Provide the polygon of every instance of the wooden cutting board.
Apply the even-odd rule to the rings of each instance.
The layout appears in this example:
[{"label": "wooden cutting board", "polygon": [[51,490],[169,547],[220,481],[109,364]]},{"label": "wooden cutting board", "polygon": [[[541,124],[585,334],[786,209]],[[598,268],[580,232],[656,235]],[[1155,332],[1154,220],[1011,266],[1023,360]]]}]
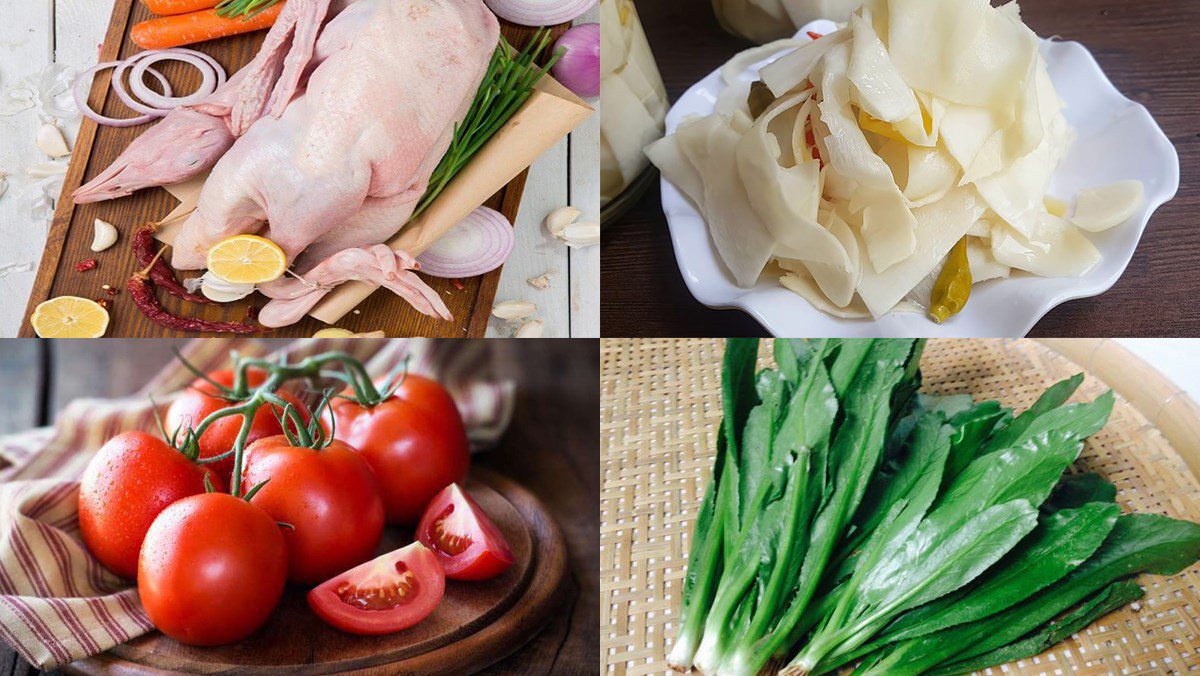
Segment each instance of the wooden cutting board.
[{"label": "wooden cutting board", "polygon": [[[289,587],[269,622],[250,638],[232,645],[210,648],[189,647],[155,632],[94,657],[67,665],[66,671],[82,674],[160,674],[169,673],[310,674],[355,671],[378,673],[465,674],[480,670],[518,649],[548,621],[563,600],[567,554],[563,538],[551,516],[535,496],[511,480],[477,467],[467,485],[469,493],[491,516],[512,547],[516,561],[502,576],[484,582],[447,582],[445,596],[435,612],[418,625],[394,634],[374,637],[357,636],[341,632],[320,621],[307,607],[303,589]],[[379,552],[390,551],[411,542],[411,533],[388,528]]]},{"label": "wooden cutting board", "polygon": [[[214,335],[170,330],[148,320],[131,303],[123,285],[137,267],[129,245],[132,233],[144,223],[163,219],[177,202],[162,188],[145,189],[125,198],[77,206],[69,197],[76,188],[105,169],[133,139],[151,127],[151,123],[131,128],[102,127],[84,118],[19,334],[22,338],[36,336],[28,320],[36,306],[49,298],[66,295],[109,300],[110,325],[106,337],[176,337]],[[384,330],[389,337],[483,337],[501,272],[500,268],[485,275],[459,280],[423,277],[442,297],[455,319],[447,322],[422,315],[386,290],[375,293],[336,325],[357,332]],[[141,50],[128,38],[129,27],[152,16],[137,0],[115,0],[113,14],[99,58],[101,62],[127,58]],[[159,291],[163,306],[173,314],[225,321],[243,321],[252,306],[262,307],[267,300],[257,294],[236,303],[213,305],[189,304]],[[255,56],[266,31],[189,46],[214,56],[231,74]],[[111,69],[97,75],[90,100],[95,109],[111,117],[132,116],[109,88]],[[524,171],[484,204],[496,209],[514,223],[527,175]],[[194,68],[174,61],[155,65],[171,82],[175,92],[192,92],[201,79]],[[100,254],[89,251],[96,217],[114,224],[121,233],[117,244]],[[270,337],[306,337],[329,325],[307,316],[298,323],[259,334]],[[502,22],[502,34],[519,49],[534,29]],[[75,268],[79,262],[95,258],[96,269],[80,273]],[[113,297],[102,288],[106,284],[121,291]],[[565,25],[555,28],[555,36],[566,30]]]}]

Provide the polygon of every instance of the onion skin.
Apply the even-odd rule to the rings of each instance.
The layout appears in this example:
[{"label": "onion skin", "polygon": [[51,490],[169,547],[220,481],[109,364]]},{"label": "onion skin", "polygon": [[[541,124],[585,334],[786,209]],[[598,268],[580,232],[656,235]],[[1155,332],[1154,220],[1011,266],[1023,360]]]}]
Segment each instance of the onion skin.
[{"label": "onion skin", "polygon": [[487,207],[478,207],[417,258],[422,273],[434,277],[454,279],[472,277],[490,272],[501,266],[511,254],[515,244],[515,234],[511,224],[501,213]]},{"label": "onion skin", "polygon": [[499,17],[515,24],[534,27],[555,25],[572,21],[588,11],[595,5],[597,0],[485,0],[485,4]]},{"label": "onion skin", "polygon": [[562,35],[555,45],[555,49],[563,48],[564,54],[552,67],[552,73],[555,79],[579,96],[586,98],[594,98],[599,95],[600,85],[600,25],[596,23],[586,23],[575,26]]}]

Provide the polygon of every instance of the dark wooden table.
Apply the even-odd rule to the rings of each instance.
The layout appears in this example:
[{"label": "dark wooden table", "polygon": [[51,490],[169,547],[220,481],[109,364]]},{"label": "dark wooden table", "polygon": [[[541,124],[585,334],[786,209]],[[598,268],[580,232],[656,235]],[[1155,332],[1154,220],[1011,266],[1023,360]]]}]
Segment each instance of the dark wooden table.
[{"label": "dark wooden table", "polygon": [[[1112,289],[1100,296],[1068,302],[1051,311],[1030,333],[1035,336],[1200,336],[1200,234],[1196,214],[1200,209],[1200,63],[1200,3],[1195,0],[1028,0],[1020,5],[1024,19],[1040,35],[1078,41],[1086,45],[1121,92],[1148,107],[1177,149],[1181,166],[1181,186],[1176,198],[1156,211],[1126,272]],[[602,336],[732,336],[765,334],[763,327],[739,310],[710,310],[696,301],[687,290],[675,260],[656,184],[622,220],[606,225],[602,245]],[[637,0],[637,7],[672,100],[748,44],[720,30],[706,0]]]},{"label": "dark wooden table", "polygon": [[[557,520],[569,545],[572,592],[564,607],[531,642],[483,673],[501,675],[598,673],[599,598],[597,561],[599,553],[599,383],[599,353],[595,340],[505,341],[506,367],[519,382],[519,398],[511,428],[498,448],[476,457],[476,462],[520,482],[538,496]],[[59,341],[7,340],[0,342],[0,381],[9,384],[0,411],[0,435],[50,423],[58,410],[77,397],[124,396],[136,391],[172,358],[171,347],[184,341],[151,340]],[[0,641],[0,676],[24,676],[38,671]]]}]

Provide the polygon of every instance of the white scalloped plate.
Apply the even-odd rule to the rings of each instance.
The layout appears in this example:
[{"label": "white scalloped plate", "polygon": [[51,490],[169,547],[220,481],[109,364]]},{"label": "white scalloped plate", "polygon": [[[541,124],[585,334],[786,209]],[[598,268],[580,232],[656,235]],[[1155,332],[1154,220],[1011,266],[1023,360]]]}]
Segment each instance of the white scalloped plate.
[{"label": "white scalloped plate", "polygon": [[[1067,104],[1064,114],[1078,136],[1053,178],[1050,193],[1070,202],[1078,190],[1126,179],[1140,179],[1145,187],[1145,205],[1130,220],[1106,232],[1089,235],[1103,256],[1101,263],[1083,278],[1043,278],[1024,275],[977,284],[963,313],[940,325],[915,312],[894,312],[877,320],[846,320],[827,316],[765,274],[754,288],[738,288],[721,263],[699,210],[673,185],[662,179],[662,201],[680,271],[695,298],[709,307],[743,309],[774,335],[814,337],[900,336],[919,337],[1020,337],[1051,309],[1064,301],[1097,295],[1109,289],[1124,272],[1153,211],[1175,195],[1179,185],[1179,163],[1175,149],[1144,106],[1125,98],[1108,80],[1091,54],[1080,43],[1043,40],[1041,48],[1057,92]],[[672,133],[685,116],[710,114],[724,83],[716,70],[690,88],[673,106],[666,117],[667,133]],[[812,31],[826,34],[836,29],[831,21],[817,21],[804,26],[797,35]],[[748,79],[769,59],[752,66],[741,76]]]}]

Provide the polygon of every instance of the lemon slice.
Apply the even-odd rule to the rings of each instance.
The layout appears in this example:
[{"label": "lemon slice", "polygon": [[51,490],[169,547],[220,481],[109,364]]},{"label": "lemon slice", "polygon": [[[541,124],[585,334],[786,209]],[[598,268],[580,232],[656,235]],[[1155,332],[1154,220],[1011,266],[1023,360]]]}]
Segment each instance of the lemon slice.
[{"label": "lemon slice", "polygon": [[73,296],[59,296],[40,303],[36,308],[31,318],[31,323],[37,335],[43,338],[98,338],[104,335],[109,323],[109,314],[98,302],[89,299]]},{"label": "lemon slice", "polygon": [[268,282],[280,278],[286,269],[286,256],[280,247],[273,242],[260,236],[243,234],[230,237],[219,241],[207,253],[207,267],[211,273],[224,281],[236,284],[256,284]]}]

